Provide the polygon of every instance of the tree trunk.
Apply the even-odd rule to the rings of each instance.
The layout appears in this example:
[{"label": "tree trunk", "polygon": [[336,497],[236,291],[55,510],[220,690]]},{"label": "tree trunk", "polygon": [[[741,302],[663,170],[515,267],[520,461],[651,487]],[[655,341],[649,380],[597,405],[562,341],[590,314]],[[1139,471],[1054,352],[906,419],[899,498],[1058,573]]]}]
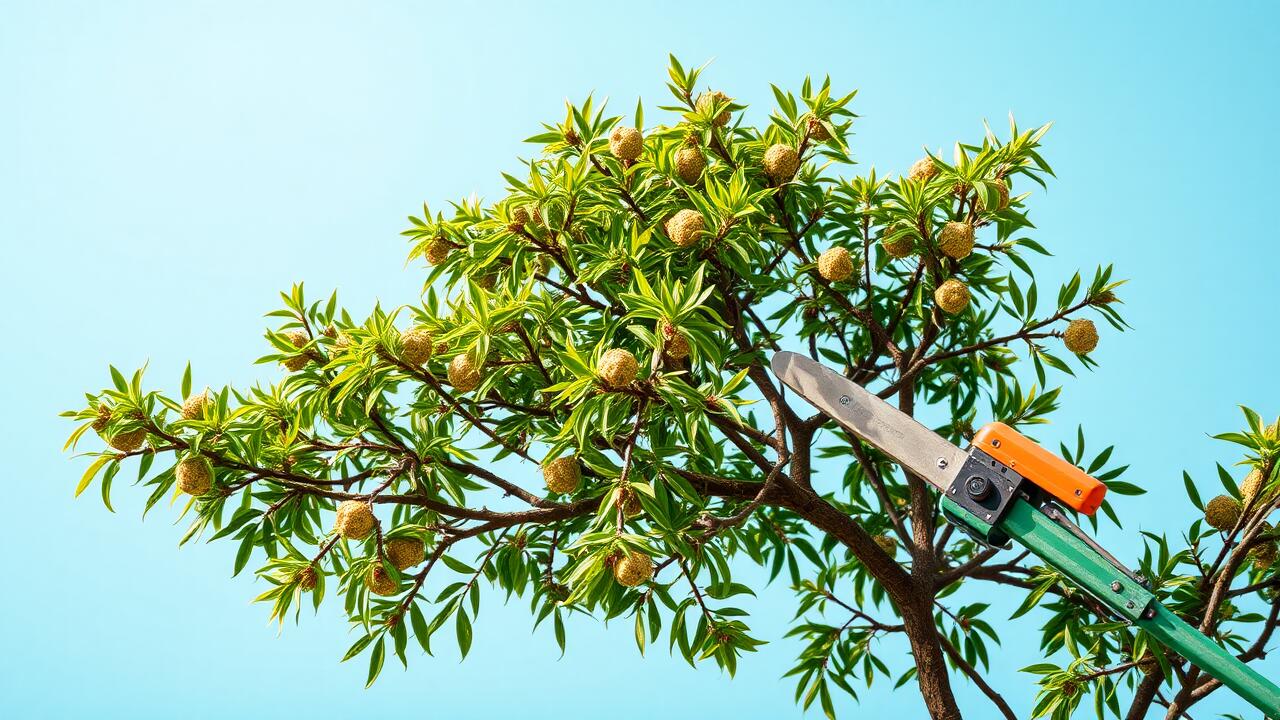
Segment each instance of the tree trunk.
[{"label": "tree trunk", "polygon": [[882,584],[901,615],[917,670],[917,682],[932,720],[959,720],[961,716],[949,683],[949,674],[933,620],[933,590],[914,579],[895,561],[879,550],[868,533],[851,518],[832,506],[811,490],[793,486],[794,509],[816,527],[834,537],[851,549]]},{"label": "tree trunk", "polygon": [[1158,668],[1142,679],[1138,685],[1130,708],[1126,716],[1126,720],[1142,720],[1146,717],[1163,677],[1162,671]]},{"label": "tree trunk", "polygon": [[917,669],[917,682],[932,720],[959,720],[961,714],[955,700],[933,617],[931,592],[922,590],[912,598],[907,598],[898,603]]}]

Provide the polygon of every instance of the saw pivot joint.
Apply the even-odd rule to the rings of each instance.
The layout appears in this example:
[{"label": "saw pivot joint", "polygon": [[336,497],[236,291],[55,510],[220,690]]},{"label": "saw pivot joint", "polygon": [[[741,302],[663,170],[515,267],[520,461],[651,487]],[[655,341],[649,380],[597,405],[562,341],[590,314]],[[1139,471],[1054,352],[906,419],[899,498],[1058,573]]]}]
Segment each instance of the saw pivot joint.
[{"label": "saw pivot joint", "polygon": [[[1009,540],[998,526],[1021,493],[1026,479],[1010,468],[982,450],[974,447],[947,489],[946,496],[965,511],[965,515],[953,514],[950,519],[972,536],[984,543],[994,546],[1003,546]],[[966,515],[980,522],[967,522],[970,518]]]}]

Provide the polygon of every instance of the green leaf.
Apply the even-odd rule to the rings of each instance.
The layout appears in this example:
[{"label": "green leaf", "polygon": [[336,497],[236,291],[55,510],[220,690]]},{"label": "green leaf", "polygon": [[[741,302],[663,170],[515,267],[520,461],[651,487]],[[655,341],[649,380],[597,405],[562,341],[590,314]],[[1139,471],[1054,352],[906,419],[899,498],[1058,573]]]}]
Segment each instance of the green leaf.
[{"label": "green leaf", "polygon": [[396,655],[401,662],[405,669],[407,669],[407,659],[405,653],[408,637],[406,624],[402,622],[398,622],[390,629],[394,642],[394,650]]},{"label": "green leaf", "polygon": [[474,575],[477,570],[454,558],[446,554],[441,556],[441,560],[451,569],[461,574]]},{"label": "green leaf", "polygon": [[89,486],[94,478],[102,467],[113,460],[115,456],[109,455],[103,455],[99,457],[87,468],[75,490],[74,496],[77,497]]},{"label": "green leaf", "polygon": [[104,504],[110,512],[115,512],[110,501],[110,493],[113,479],[116,475],[120,468],[120,464],[116,462],[110,465],[104,475],[101,484],[101,496]]},{"label": "green leaf", "polygon": [[560,609],[556,608],[554,612],[554,632],[556,641],[560,649],[562,657],[566,649],[566,635],[564,623]]},{"label": "green leaf", "polygon": [[345,662],[361,653],[370,643],[373,639],[373,635],[365,635],[357,640],[349,649],[340,662]]},{"label": "green leaf", "polygon": [[245,534],[239,546],[235,559],[233,571],[233,577],[238,575],[245,568],[254,547],[257,534],[256,529],[251,527]]},{"label": "green leaf", "polygon": [[127,394],[129,391],[129,387],[128,383],[118,369],[113,366],[109,366],[109,370],[111,375],[113,384],[116,390],[123,394]]},{"label": "green leaf", "polygon": [[459,609],[456,618],[456,631],[461,657],[465,659],[471,647],[473,638],[472,631],[472,625],[465,610]]},{"label": "green leaf", "polygon": [[1145,494],[1146,490],[1136,485],[1122,481],[1113,480],[1106,483],[1109,490],[1121,495],[1133,496]]},{"label": "green leaf", "polygon": [[1219,479],[1221,484],[1230,496],[1240,500],[1238,487],[1228,471],[1220,464],[1216,464]]},{"label": "green leaf", "polygon": [[1198,492],[1189,474],[1184,470],[1183,475],[1184,485],[1189,498],[1194,506],[1199,510],[1203,511],[1204,505]]},{"label": "green leaf", "polygon": [[1014,613],[1010,615],[1010,620],[1018,618],[1028,612],[1035,607],[1046,592],[1053,586],[1054,582],[1050,581],[1042,583],[1028,594],[1019,607]]},{"label": "green leaf", "polygon": [[366,685],[366,689],[370,687],[376,680],[382,669],[385,658],[385,636],[380,636],[374,648],[370,658],[369,669]]},{"label": "green leaf", "polygon": [[431,633],[424,616],[416,602],[410,604],[409,610],[411,626],[415,637],[426,654],[431,654],[430,643],[430,637]]},{"label": "green leaf", "polygon": [[643,610],[639,610],[635,613],[634,630],[635,639],[639,652],[643,657],[645,650],[647,637]]}]

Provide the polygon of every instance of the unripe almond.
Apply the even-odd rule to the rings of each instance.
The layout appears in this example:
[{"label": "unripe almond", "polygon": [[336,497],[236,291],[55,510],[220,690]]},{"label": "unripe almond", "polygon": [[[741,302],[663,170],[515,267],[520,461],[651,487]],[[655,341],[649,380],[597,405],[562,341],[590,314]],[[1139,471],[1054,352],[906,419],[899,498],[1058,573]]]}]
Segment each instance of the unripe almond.
[{"label": "unripe almond", "polygon": [[881,233],[881,245],[887,254],[894,258],[899,259],[910,256],[914,251],[914,239],[909,229],[899,226],[888,226]]},{"label": "unripe almond", "polygon": [[[285,359],[282,363],[289,371],[294,372],[302,369],[312,358],[308,354],[304,353]],[[309,341],[308,336],[303,332],[298,330],[294,330],[284,333],[287,340],[296,348],[300,349],[306,346]]]},{"label": "unripe almond", "polygon": [[349,500],[341,503],[337,509],[335,521],[335,529],[344,539],[353,540],[361,540],[367,537],[373,531],[375,520],[371,507],[368,503],[357,500]]},{"label": "unripe almond", "polygon": [[410,365],[417,367],[426,363],[429,359],[434,348],[433,340],[428,332],[422,328],[411,328],[401,333],[402,358]]},{"label": "unripe almond", "polygon": [[940,309],[949,314],[957,314],[966,308],[970,300],[970,291],[964,283],[954,278],[951,278],[942,283],[935,291],[934,296],[935,302]]},{"label": "unripe almond", "polygon": [[938,174],[938,170],[934,162],[931,157],[927,156],[916,161],[911,167],[908,174],[909,179],[915,181],[926,181],[931,179]]},{"label": "unripe almond", "polygon": [[611,131],[609,142],[610,152],[619,159],[625,161],[633,161],[641,156],[643,149],[643,139],[641,133],[634,128],[618,125]]},{"label": "unripe almond", "polygon": [[851,255],[845,248],[836,246],[828,249],[819,256],[817,264],[820,276],[829,281],[838,282],[846,280],[853,274],[854,264]]},{"label": "unripe almond", "polygon": [[614,564],[614,575],[617,582],[625,587],[635,587],[647,581],[652,577],[654,568],[652,559],[646,554],[639,552],[629,552]]},{"label": "unripe almond", "polygon": [[212,487],[213,472],[210,464],[207,459],[200,457],[191,457],[181,461],[175,468],[176,485],[179,491],[194,496],[200,496],[206,494]]},{"label": "unripe almond", "polygon": [[813,139],[820,142],[824,142],[831,139],[831,134],[820,120],[815,117],[810,117],[807,123],[809,136]]},{"label": "unripe almond", "polygon": [[621,488],[614,491],[614,502],[621,505],[624,516],[629,519],[636,517],[642,513],[643,507],[637,493],[629,488]]},{"label": "unripe almond", "polygon": [[482,377],[480,369],[470,359],[465,352],[454,357],[450,362],[447,369],[447,375],[450,383],[455,391],[464,393],[475,389],[480,384]]},{"label": "unripe almond", "polygon": [[[1240,493],[1245,504],[1247,504],[1259,497],[1259,493],[1264,484],[1262,474],[1259,469],[1255,468],[1249,472],[1239,486]],[[1274,487],[1261,495],[1259,504],[1269,503],[1276,496],[1276,489]]]},{"label": "unripe almond", "polygon": [[1256,544],[1250,551],[1248,556],[1256,567],[1260,569],[1268,569],[1275,561],[1280,548],[1275,540],[1265,540],[1260,543]]},{"label": "unripe almond", "polygon": [[700,150],[695,147],[684,146],[675,152],[675,163],[677,174],[684,183],[695,184],[700,177],[705,167],[705,160]]},{"label": "unripe almond", "polygon": [[581,469],[578,459],[573,455],[556,458],[543,464],[542,469],[545,484],[549,491],[560,494],[568,494],[577,490],[581,483]]},{"label": "unripe almond", "polygon": [[767,149],[764,155],[763,162],[765,173],[777,183],[782,183],[791,179],[795,174],[799,166],[799,157],[795,149],[786,144],[774,144]]},{"label": "unripe almond", "polygon": [[688,357],[690,353],[690,347],[687,339],[679,329],[663,321],[660,327],[664,351],[668,357],[678,360]]},{"label": "unripe almond", "polygon": [[607,385],[611,387],[624,387],[634,382],[638,374],[638,362],[632,353],[624,349],[614,348],[604,353],[599,362],[597,372]]},{"label": "unripe almond", "polygon": [[202,419],[209,399],[206,391],[188,397],[184,402],[181,411],[181,416],[187,420],[195,420]]},{"label": "unripe almond", "polygon": [[452,248],[446,239],[442,237],[437,237],[429,244],[425,254],[425,258],[429,264],[434,266],[442,264],[447,258]]},{"label": "unripe almond", "polygon": [[945,255],[954,259],[962,259],[971,254],[974,246],[975,234],[973,225],[967,222],[958,222],[952,221],[944,225],[938,236],[938,249]]},{"label": "unripe almond", "polygon": [[398,591],[399,585],[383,567],[379,564],[374,564],[367,570],[365,581],[368,588],[372,593],[383,596],[388,596],[395,595]]},{"label": "unripe almond", "polygon": [[1095,324],[1089,319],[1075,319],[1070,322],[1063,336],[1064,343],[1068,350],[1078,355],[1087,354],[1096,348],[1099,338]]},{"label": "unripe almond", "polygon": [[[990,183],[994,188],[997,194],[997,205],[995,210],[1002,210],[1008,206],[1010,197],[1007,181],[1002,178],[997,178]],[[979,209],[985,210],[986,207],[980,195],[978,201]]]},{"label": "unripe almond", "polygon": [[[709,116],[717,104],[723,105],[731,99],[721,91],[708,91],[701,94],[696,102],[696,108],[697,112],[705,116]],[[731,112],[726,108],[721,111],[712,119],[712,123],[716,126],[725,126],[729,121],[731,117]]]},{"label": "unripe almond", "polygon": [[705,228],[703,217],[697,211],[690,209],[682,209],[669,219],[666,226],[668,235],[679,247],[687,247],[697,242],[701,236]]},{"label": "unripe almond", "polygon": [[94,431],[100,433],[107,427],[111,419],[111,410],[107,405],[100,403],[97,406],[97,416],[93,421],[91,426]]},{"label": "unripe almond", "polygon": [[134,430],[118,432],[107,438],[107,443],[114,449],[123,452],[132,452],[141,448],[146,438],[147,433],[144,428],[139,428]]},{"label": "unripe almond", "polygon": [[384,551],[387,558],[398,570],[402,571],[419,564],[425,560],[425,545],[421,539],[413,537],[400,537],[386,540]]},{"label": "unripe almond", "polygon": [[617,501],[622,503],[622,514],[629,518],[635,518],[644,512],[644,505],[640,505],[640,494],[627,488],[626,491],[620,491],[621,496]]},{"label": "unripe almond", "polygon": [[1242,506],[1239,500],[1227,495],[1220,495],[1213,498],[1205,505],[1204,514],[1206,523],[1217,530],[1226,531],[1234,527],[1238,520],[1242,511]]},{"label": "unripe almond", "polygon": [[297,572],[293,579],[303,591],[310,591],[316,588],[318,581],[317,573],[314,568],[310,566],[306,566]]}]

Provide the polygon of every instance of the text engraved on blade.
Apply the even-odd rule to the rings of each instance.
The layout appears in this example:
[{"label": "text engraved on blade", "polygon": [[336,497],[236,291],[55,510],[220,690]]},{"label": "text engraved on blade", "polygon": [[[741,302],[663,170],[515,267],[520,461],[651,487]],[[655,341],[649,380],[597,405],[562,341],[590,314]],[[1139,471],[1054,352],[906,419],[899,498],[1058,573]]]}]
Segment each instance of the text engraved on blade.
[{"label": "text engraved on blade", "polygon": [[868,407],[861,405],[855,405],[850,408],[850,413],[859,421],[861,426],[869,430],[874,430],[883,436],[889,436],[900,439],[905,438],[905,433],[899,428],[875,415]]}]

